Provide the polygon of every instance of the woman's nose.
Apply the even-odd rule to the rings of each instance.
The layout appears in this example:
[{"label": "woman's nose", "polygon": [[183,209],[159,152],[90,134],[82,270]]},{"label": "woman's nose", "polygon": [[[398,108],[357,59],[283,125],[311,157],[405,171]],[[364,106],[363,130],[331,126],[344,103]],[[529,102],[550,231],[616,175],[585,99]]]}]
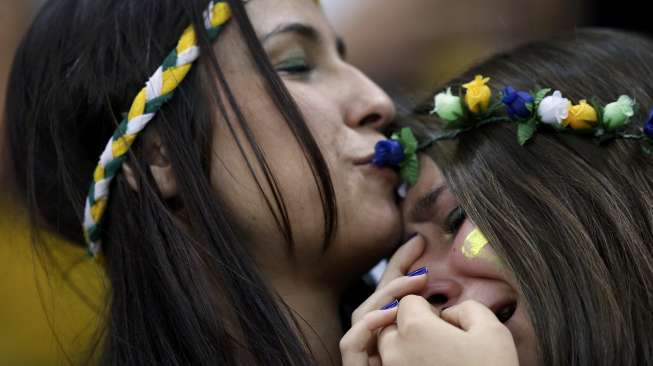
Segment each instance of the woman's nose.
[{"label": "woman's nose", "polygon": [[376,84],[361,72],[352,66],[348,66],[353,76],[350,80],[352,80],[347,93],[343,93],[341,96],[346,104],[345,120],[348,126],[352,128],[365,127],[370,127],[377,130],[381,130],[391,122],[395,116],[395,108],[394,104],[388,95]]},{"label": "woman's nose", "polygon": [[440,310],[441,310],[456,303],[461,294],[463,289],[460,283],[452,279],[441,279],[429,282],[423,295],[433,306]]}]

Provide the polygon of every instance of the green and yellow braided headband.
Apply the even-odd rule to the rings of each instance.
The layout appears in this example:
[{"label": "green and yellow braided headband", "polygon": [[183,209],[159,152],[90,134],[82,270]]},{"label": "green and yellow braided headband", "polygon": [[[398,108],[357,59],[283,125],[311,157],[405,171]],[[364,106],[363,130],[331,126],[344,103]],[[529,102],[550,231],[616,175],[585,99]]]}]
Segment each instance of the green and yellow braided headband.
[{"label": "green and yellow braided headband", "polygon": [[[193,26],[189,26],[183,33],[176,47],[166,58],[163,63],[150,78],[146,85],[137,95],[131,106],[128,115],[121,123],[106,146],[93,175],[93,179],[85,205],[83,228],[89,255],[96,257],[101,248],[101,222],[106,209],[111,181],[117,174],[126,158],[126,154],[139,134],[153,118],[163,105],[172,98],[173,94],[188,73],[193,63],[199,56],[200,52],[197,42],[197,35]],[[204,14],[206,30],[210,39],[215,40],[219,35],[231,16],[230,7],[223,1],[211,1]]]}]

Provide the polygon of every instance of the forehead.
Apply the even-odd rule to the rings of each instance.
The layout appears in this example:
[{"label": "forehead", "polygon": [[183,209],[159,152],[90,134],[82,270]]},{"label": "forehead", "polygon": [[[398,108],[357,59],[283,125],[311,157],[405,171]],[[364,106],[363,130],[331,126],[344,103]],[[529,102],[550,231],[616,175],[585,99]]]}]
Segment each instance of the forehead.
[{"label": "forehead", "polygon": [[426,155],[422,154],[420,157],[420,174],[417,182],[409,191],[401,206],[405,216],[410,211],[420,199],[437,188],[445,185],[445,181],[441,171],[432,159]]},{"label": "forehead", "polygon": [[312,0],[249,0],[246,5],[248,15],[259,37],[262,37],[284,24],[301,23],[310,25],[320,32],[326,35],[332,33],[332,30],[323,14],[318,1]]}]

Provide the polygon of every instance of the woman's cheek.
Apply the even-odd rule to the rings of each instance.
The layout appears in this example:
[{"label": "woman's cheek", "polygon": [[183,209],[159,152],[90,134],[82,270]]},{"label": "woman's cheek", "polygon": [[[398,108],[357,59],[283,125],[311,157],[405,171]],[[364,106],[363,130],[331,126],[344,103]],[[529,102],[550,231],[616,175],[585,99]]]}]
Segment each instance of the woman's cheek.
[{"label": "woman's cheek", "polygon": [[493,278],[501,276],[503,266],[499,257],[496,255],[487,239],[471,220],[466,220],[460,229],[455,238],[452,249],[453,253],[453,264],[460,270],[470,275]]}]

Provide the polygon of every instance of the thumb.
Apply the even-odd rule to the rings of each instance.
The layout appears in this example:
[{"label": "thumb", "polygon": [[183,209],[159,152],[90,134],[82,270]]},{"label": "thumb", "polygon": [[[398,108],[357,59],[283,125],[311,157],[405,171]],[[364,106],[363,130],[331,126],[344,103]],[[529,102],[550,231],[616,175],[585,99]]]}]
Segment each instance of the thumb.
[{"label": "thumb", "polygon": [[441,318],[453,325],[465,331],[470,332],[477,328],[495,324],[501,324],[492,311],[488,307],[478,302],[469,300],[446,309],[441,314]]},{"label": "thumb", "polygon": [[343,366],[367,366],[374,360],[370,360],[368,346],[377,344],[373,341],[377,335],[379,329],[393,324],[396,318],[397,312],[397,307],[386,310],[377,310],[369,313],[356,323],[352,327],[343,337],[340,342],[340,348],[343,362]]},{"label": "thumb", "polygon": [[407,295],[400,302],[397,317],[397,325],[400,331],[404,331],[408,325],[414,324],[413,320],[418,319],[424,321],[437,320],[435,324],[440,323],[444,325],[447,323],[440,321],[437,310],[433,308],[429,302],[421,296],[413,295]]}]

